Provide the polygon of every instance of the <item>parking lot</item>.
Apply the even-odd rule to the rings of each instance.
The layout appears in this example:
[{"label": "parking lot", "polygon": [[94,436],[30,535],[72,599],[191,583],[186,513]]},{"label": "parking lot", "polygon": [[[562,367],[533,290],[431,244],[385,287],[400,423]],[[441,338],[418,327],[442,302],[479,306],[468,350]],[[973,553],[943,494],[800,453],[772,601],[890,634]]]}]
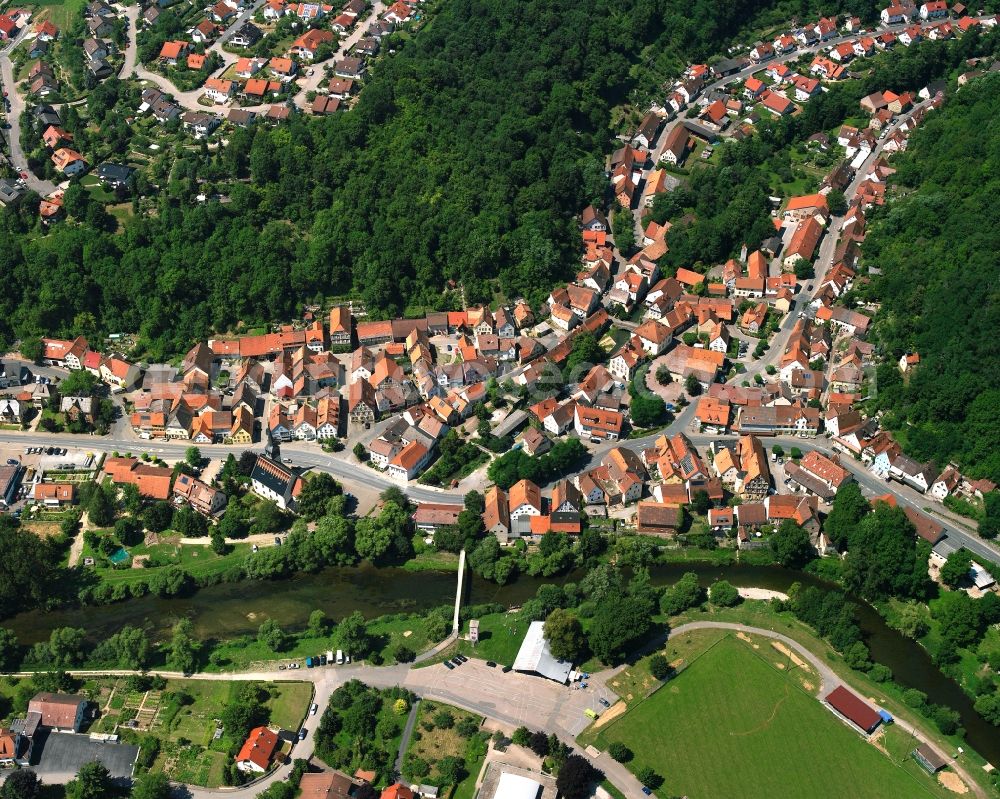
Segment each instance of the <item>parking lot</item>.
[{"label": "parking lot", "polygon": [[588,709],[600,715],[605,709],[601,698],[613,705],[617,696],[600,681],[590,680],[585,690],[580,682],[565,686],[538,676],[510,672],[504,673],[498,668],[490,668],[482,661],[471,659],[450,671],[441,664],[410,671],[403,685],[419,694],[455,704],[500,720],[514,727],[524,724],[528,726],[559,726],[575,736],[592,722],[586,713]]},{"label": "parking lot", "polygon": [[31,766],[45,782],[64,782],[73,778],[83,764],[96,760],[102,763],[108,770],[112,778],[126,778],[131,776],[139,750],[138,746],[94,740],[87,735],[64,733],[49,733],[35,740],[31,758]]}]

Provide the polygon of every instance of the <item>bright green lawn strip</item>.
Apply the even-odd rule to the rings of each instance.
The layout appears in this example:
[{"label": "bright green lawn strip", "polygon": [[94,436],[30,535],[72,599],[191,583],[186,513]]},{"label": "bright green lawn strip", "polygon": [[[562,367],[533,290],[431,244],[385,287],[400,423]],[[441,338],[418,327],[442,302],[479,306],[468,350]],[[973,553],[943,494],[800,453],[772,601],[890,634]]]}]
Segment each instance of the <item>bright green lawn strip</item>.
[{"label": "bright green lawn strip", "polygon": [[[148,548],[143,546],[127,548],[131,555],[151,554],[156,556],[159,561],[180,566],[196,579],[224,573],[242,564],[250,550],[250,544],[235,544],[230,552],[222,556],[215,554],[209,546],[160,544]],[[157,568],[123,568],[99,567],[94,570],[102,581],[110,584],[131,583],[148,580]],[[93,555],[90,551],[85,551],[84,555]]]},{"label": "bright green lawn strip", "polygon": [[850,795],[856,799],[907,799],[936,795],[831,715],[816,701],[734,638],[726,638],[704,654],[679,677],[603,729],[597,736],[599,748],[620,740],[636,753],[630,767],[636,771],[648,765],[666,778],[667,793],[701,796],[751,797],[831,799]]},{"label": "bright green lawn strip", "polygon": [[[459,640],[458,651],[468,656],[496,662],[502,665],[512,665],[529,626],[529,621],[518,614],[496,613],[480,617],[480,640],[476,645],[464,640]],[[468,623],[466,622],[463,629],[463,635],[468,633]]]}]

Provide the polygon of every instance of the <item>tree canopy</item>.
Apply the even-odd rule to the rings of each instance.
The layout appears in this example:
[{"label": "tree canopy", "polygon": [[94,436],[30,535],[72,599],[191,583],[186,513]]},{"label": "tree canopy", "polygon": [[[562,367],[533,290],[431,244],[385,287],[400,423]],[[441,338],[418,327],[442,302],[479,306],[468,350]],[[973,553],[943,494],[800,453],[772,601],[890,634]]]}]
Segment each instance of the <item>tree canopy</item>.
[{"label": "tree canopy", "polygon": [[926,592],[927,579],[926,564],[929,553],[924,545],[918,546],[914,529],[902,510],[883,503],[877,503],[875,509],[858,524],[850,538],[848,552],[844,562],[844,583],[848,589],[869,600],[883,599],[890,596],[903,597],[922,597]]},{"label": "tree canopy", "polygon": [[[994,199],[1000,189],[1000,144],[990,123],[1000,115],[1000,80],[992,73],[964,87],[914,131],[906,152],[894,159],[893,185],[907,193],[875,214],[863,247],[863,264],[879,268],[870,285],[859,290],[860,297],[881,301],[874,328],[876,341],[889,357],[877,373],[876,407],[887,411],[882,424],[892,429],[905,427],[907,452],[920,460],[931,459],[941,466],[956,459],[967,474],[1000,482],[1000,428],[995,424],[1000,407],[997,373],[1000,364],[994,336],[969,335],[969,331],[996,330],[1000,324],[1000,306],[996,293],[996,253],[1000,251],[1000,212]],[[895,364],[901,355],[913,352],[920,354],[919,365],[903,379]]]}]

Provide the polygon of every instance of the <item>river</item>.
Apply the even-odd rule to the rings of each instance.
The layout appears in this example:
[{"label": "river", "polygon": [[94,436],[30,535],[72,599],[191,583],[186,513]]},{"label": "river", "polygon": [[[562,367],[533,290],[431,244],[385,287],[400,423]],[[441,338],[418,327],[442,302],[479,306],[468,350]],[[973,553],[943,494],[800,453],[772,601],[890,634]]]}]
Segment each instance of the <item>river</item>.
[{"label": "river", "polygon": [[[176,619],[191,618],[198,638],[226,638],[255,633],[262,620],[273,617],[288,631],[305,627],[310,611],[319,608],[335,621],[359,609],[367,618],[403,612],[418,612],[453,603],[456,574],[452,572],[412,572],[402,569],[363,566],[348,568],[333,568],[280,581],[224,583],[204,588],[190,597],[166,598],[147,596],[110,605],[20,614],[4,621],[3,626],[13,629],[23,645],[47,639],[53,628],[68,626],[85,628],[93,641],[101,640],[127,624],[146,628],[155,639],[165,638]],[[958,710],[969,744],[992,763],[1000,763],[1000,733],[974,710],[972,701],[954,681],[941,674],[923,647],[888,627],[874,608],[857,599],[859,621],[874,660],[889,667],[899,683],[926,693],[929,701]],[[809,574],[773,567],[680,563],[652,567],[651,576],[654,585],[670,585],[686,571],[694,571],[705,585],[722,578],[736,585],[787,591],[793,582],[825,588],[837,587]],[[583,573],[573,573],[555,578],[522,578],[502,588],[474,576],[469,580],[464,601],[469,604],[495,602],[514,607],[534,596],[541,583],[579,581]]]}]

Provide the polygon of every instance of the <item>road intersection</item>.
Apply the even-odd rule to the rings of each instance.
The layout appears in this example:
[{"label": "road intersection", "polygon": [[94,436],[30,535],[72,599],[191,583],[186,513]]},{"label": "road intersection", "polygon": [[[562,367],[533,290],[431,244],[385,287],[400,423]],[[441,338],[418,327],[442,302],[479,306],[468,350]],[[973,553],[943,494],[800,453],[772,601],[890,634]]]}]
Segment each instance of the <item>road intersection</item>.
[{"label": "road intersection", "polygon": [[[313,702],[325,709],[333,692],[352,678],[378,688],[402,686],[422,698],[442,702],[479,714],[512,730],[520,726],[552,733],[603,772],[608,780],[629,799],[644,799],[643,787],[630,770],[604,753],[578,747],[575,738],[592,723],[585,711],[590,710],[600,714],[603,709],[598,698],[618,699],[607,684],[624,666],[589,675],[587,689],[562,685],[539,677],[488,667],[485,662],[474,658],[451,671],[441,663],[420,668],[405,664],[389,666],[350,665],[299,671],[293,678],[313,683]],[[849,686],[819,657],[797,641],[776,631],[728,622],[697,621],[678,626],[669,632],[669,638],[698,630],[719,629],[769,638],[779,642],[805,660],[820,679],[815,693],[820,701],[837,686]],[[220,795],[249,799],[272,784],[287,779],[292,767],[289,761],[251,784],[237,788],[209,789],[191,785],[177,786],[192,799],[217,799]],[[202,673],[187,675],[169,671],[148,672],[165,677],[221,681],[246,680],[266,682],[289,680],[288,671],[262,671],[239,673]],[[314,755],[315,735],[322,715],[306,715],[303,724],[307,737],[293,743],[292,759],[309,759]],[[960,765],[949,763],[979,799],[985,799],[985,793]],[[138,672],[123,670],[73,672],[76,676],[127,676]],[[904,719],[895,718],[895,724],[920,739],[923,734]]]}]

